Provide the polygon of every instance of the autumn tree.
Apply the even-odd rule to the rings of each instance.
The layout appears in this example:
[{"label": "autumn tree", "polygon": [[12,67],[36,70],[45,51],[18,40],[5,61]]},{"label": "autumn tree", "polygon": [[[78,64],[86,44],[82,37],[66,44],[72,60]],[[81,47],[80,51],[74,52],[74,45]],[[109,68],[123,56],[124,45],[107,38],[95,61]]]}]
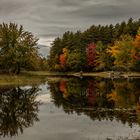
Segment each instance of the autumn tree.
[{"label": "autumn tree", "polygon": [[131,54],[133,45],[133,38],[130,36],[128,35],[124,35],[126,36],[123,36],[119,39],[121,40],[115,41],[114,45],[109,48],[108,48],[107,52],[111,54],[111,56],[115,59],[114,61],[114,65],[118,70],[118,68],[121,69],[129,70],[132,66],[133,65],[132,58]]},{"label": "autumn tree", "polygon": [[93,68],[95,65],[96,51],[96,47],[94,43],[90,43],[87,47],[86,52],[87,59],[87,63],[88,67]]},{"label": "autumn tree", "polygon": [[69,51],[65,48],[62,49],[62,55],[61,53],[59,60],[60,58],[60,64],[61,68],[65,68],[66,64],[66,61],[68,52]]}]

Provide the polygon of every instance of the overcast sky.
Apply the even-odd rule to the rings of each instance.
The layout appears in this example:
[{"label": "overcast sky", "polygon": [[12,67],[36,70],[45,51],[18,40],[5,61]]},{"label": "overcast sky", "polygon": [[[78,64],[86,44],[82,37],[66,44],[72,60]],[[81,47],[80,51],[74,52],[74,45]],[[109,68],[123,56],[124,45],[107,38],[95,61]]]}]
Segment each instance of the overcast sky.
[{"label": "overcast sky", "polygon": [[49,41],[53,40],[55,37],[60,36],[65,32],[68,30],[74,31],[79,30],[84,30],[90,26],[94,24],[107,24],[114,23],[129,19],[131,17],[135,19],[139,19],[140,11],[140,0],[0,0],[0,22],[15,22],[24,26],[26,30],[33,32],[36,36],[40,38],[39,44],[49,45]]}]

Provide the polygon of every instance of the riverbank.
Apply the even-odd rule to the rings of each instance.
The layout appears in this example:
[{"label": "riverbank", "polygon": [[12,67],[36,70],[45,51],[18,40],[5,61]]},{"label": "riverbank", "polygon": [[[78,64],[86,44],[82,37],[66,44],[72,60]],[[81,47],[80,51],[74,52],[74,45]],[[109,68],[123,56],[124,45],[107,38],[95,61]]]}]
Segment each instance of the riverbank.
[{"label": "riverbank", "polygon": [[26,75],[35,76],[76,76],[81,77],[79,76],[86,77],[95,77],[110,78],[115,78],[124,77],[122,78],[136,77],[140,78],[140,72],[115,72],[111,71],[101,72],[53,72],[37,71],[29,71],[27,72],[23,72],[24,76],[26,73]]},{"label": "riverbank", "polygon": [[140,73],[138,72],[115,72],[110,71],[106,72],[98,72],[88,73],[84,73],[80,74],[80,73],[77,75],[88,76],[100,77],[107,78],[140,78]]},{"label": "riverbank", "polygon": [[85,77],[93,77],[110,78],[140,78],[140,73],[136,72],[128,72],[130,73],[125,72],[121,73],[117,72],[109,72],[111,71],[105,72],[91,72],[93,73],[80,72],[74,73],[76,72],[69,72],[65,73],[59,72],[54,72],[38,71],[27,71],[25,72],[21,72],[21,74],[19,75],[0,74],[0,85],[30,85],[28,84],[33,85],[38,84],[44,82],[51,77],[53,77],[53,80],[57,79],[62,76],[68,76]]},{"label": "riverbank", "polygon": [[4,74],[0,74],[0,86],[5,86],[9,85],[7,86],[22,85],[36,85],[38,84],[46,81],[45,77],[41,76],[30,75],[30,76],[25,74],[15,75]]}]

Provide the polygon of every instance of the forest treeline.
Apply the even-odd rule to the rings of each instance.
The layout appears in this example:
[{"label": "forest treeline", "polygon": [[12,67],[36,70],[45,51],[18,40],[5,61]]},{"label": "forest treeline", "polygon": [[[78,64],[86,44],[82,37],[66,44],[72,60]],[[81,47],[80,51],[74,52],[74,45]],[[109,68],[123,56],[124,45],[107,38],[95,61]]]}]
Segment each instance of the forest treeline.
[{"label": "forest treeline", "polygon": [[65,32],[61,38],[60,37],[56,38],[52,44],[51,50],[47,60],[47,66],[50,71],[61,71],[65,72],[70,71],[90,71],[88,72],[97,71],[117,70],[126,71],[140,71],[140,20],[135,21],[131,18],[126,22],[124,21],[115,25],[110,24],[110,25],[103,26],[105,25],[92,26],[84,32],[78,31],[74,33],[69,31]]},{"label": "forest treeline", "polygon": [[119,70],[124,71],[140,71],[140,20],[134,21],[131,17],[127,22],[123,22],[119,24],[113,25],[105,25],[107,26],[100,25],[96,26],[94,25],[89,28],[83,32],[79,31],[73,32],[68,31],[64,33],[62,37],[58,37],[53,41],[49,56],[46,58],[42,57],[38,52],[37,43],[38,39],[30,32],[24,30],[23,26],[12,23],[7,24],[5,23],[0,24],[0,73],[4,72],[17,74],[24,70],[28,71],[29,70],[42,70],[63,72],[76,71],[86,71],[90,72],[97,71]]}]

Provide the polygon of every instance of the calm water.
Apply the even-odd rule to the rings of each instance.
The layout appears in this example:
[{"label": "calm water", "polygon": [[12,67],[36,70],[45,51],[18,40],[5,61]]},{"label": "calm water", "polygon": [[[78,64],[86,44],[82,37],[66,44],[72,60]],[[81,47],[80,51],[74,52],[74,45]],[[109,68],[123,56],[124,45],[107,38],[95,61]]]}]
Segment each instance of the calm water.
[{"label": "calm water", "polygon": [[46,81],[46,83],[38,86],[25,86],[9,87],[11,86],[4,87],[0,87],[0,138],[3,140],[136,140],[140,139],[140,79],[132,79],[128,80],[122,79],[115,80],[103,79],[96,79],[88,78],[84,79],[76,78],[63,78],[58,79]]}]

